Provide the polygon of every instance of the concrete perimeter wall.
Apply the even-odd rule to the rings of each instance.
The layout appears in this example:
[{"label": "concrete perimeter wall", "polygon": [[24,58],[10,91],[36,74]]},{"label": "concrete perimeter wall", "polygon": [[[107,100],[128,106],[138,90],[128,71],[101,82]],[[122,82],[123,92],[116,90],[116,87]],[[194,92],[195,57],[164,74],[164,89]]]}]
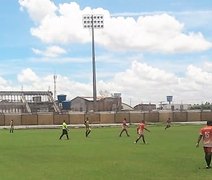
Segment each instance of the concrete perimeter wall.
[{"label": "concrete perimeter wall", "polygon": [[83,124],[84,123],[85,115],[84,113],[72,113],[74,114],[69,114],[70,122],[70,124]]},{"label": "concrete perimeter wall", "polygon": [[4,126],[5,124],[5,117],[2,113],[2,115],[0,115],[0,126]]},{"label": "concrete perimeter wall", "polygon": [[38,125],[38,115],[36,114],[23,114],[25,115],[21,115],[21,124],[24,125]]},{"label": "concrete perimeter wall", "polygon": [[[204,119],[201,119],[201,114],[203,113],[199,112],[187,112],[187,120],[188,122],[193,121],[204,121]],[[211,113],[211,117],[212,119],[212,115]]]},{"label": "concrete perimeter wall", "polygon": [[144,113],[144,120],[148,122],[159,122],[159,112],[146,112],[148,113]]},{"label": "concrete perimeter wall", "polygon": [[44,114],[38,114],[38,118],[37,116],[38,120],[38,125],[53,125],[54,124],[54,120],[53,113],[48,113]]},{"label": "concrete perimeter wall", "polygon": [[187,120],[187,112],[174,112],[173,115],[173,120],[176,122],[186,122]]},{"label": "concrete perimeter wall", "polygon": [[144,113],[138,112],[130,112],[130,121],[129,119],[130,123],[137,123],[145,119]]},{"label": "concrete perimeter wall", "polygon": [[172,119],[170,120],[173,121],[173,113],[169,111],[163,111],[165,112],[160,112],[159,115],[159,121],[162,122],[166,122],[168,118]]},{"label": "concrete perimeter wall", "polygon": [[115,113],[113,112],[108,113],[106,112],[102,112],[104,113],[100,113],[100,124],[105,124],[110,123],[108,124],[114,123],[115,117]]},{"label": "concrete perimeter wall", "polygon": [[125,117],[126,119],[126,120],[129,124],[130,120],[130,113],[129,112],[125,113],[127,112],[117,112],[114,117],[115,119],[114,118],[114,123],[122,123],[124,119]]},{"label": "concrete perimeter wall", "polygon": [[64,121],[69,124],[83,124],[87,117],[91,124],[106,124],[117,123],[121,123],[125,117],[128,123],[138,123],[144,120],[148,122],[166,122],[169,117],[172,122],[182,122],[203,121],[212,120],[212,112],[199,112],[195,111],[182,112],[162,111],[148,112],[132,111],[130,112],[104,112],[90,113],[86,113],[78,112],[80,113],[60,114],[47,113],[39,114],[24,114],[20,115],[10,114],[0,114],[0,126],[8,126],[13,119],[15,126],[22,125],[61,125]]},{"label": "concrete perimeter wall", "polygon": [[21,115],[6,115],[4,116],[5,120],[4,118],[5,124],[7,126],[11,125],[10,124],[10,121],[13,120],[15,126],[16,125],[22,125],[22,119]]},{"label": "concrete perimeter wall", "polygon": [[70,119],[68,114],[57,114],[53,116],[53,124],[56,125],[61,125],[63,122],[64,121],[68,124],[70,124]]}]

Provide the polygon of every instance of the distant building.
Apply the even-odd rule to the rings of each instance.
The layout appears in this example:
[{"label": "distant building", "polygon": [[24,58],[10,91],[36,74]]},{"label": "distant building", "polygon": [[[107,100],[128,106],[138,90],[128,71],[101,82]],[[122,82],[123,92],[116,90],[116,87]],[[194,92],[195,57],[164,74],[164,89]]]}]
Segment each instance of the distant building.
[{"label": "distant building", "polygon": [[120,111],[122,108],[122,102],[121,97],[117,97],[119,96],[115,97],[109,97],[103,98],[99,100],[98,100],[97,104],[98,108],[98,111]]},{"label": "distant building", "polygon": [[0,112],[3,113],[28,113],[47,112],[55,112],[59,113],[60,111],[59,107],[57,105],[54,101],[53,97],[51,96],[53,95],[51,91],[0,91]]},{"label": "distant building", "polygon": [[[121,97],[104,97],[106,98],[102,98],[98,100],[97,101],[97,111],[120,111],[121,109]],[[77,111],[86,112],[93,111],[93,100],[92,98],[80,97],[79,96],[71,100],[71,110],[73,111]]]},{"label": "distant building", "polygon": [[192,105],[190,104],[163,104],[161,109],[164,110],[172,110],[175,111],[173,110],[180,111],[187,110],[191,109]]},{"label": "distant building", "polygon": [[71,111],[74,111],[87,112],[91,109],[93,109],[93,107],[91,108],[90,106],[92,105],[91,101],[85,98],[81,97],[80,98],[79,96],[71,100]]},{"label": "distant building", "polygon": [[143,111],[149,111],[156,110],[156,104],[152,104],[150,103],[148,104],[139,104],[134,107],[134,110]]},{"label": "distant building", "polygon": [[133,111],[134,110],[133,107],[132,107],[129,105],[125,103],[122,103],[122,109],[120,110],[125,111]]}]

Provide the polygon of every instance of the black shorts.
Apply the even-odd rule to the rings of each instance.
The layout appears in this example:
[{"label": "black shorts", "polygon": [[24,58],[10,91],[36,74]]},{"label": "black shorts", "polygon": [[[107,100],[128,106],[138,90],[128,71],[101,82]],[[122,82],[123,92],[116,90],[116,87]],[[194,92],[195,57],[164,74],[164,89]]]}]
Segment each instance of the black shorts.
[{"label": "black shorts", "polygon": [[63,129],[62,133],[64,134],[68,134],[67,130],[65,129]]}]

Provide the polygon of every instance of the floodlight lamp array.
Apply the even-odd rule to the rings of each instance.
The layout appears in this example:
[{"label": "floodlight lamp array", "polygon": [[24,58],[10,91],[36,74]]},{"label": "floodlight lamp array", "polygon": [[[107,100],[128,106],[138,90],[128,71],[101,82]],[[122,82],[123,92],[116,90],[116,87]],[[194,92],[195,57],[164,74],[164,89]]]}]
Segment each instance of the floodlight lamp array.
[{"label": "floodlight lamp array", "polygon": [[93,28],[91,27],[96,28],[104,28],[104,20],[103,15],[84,15],[83,18],[83,27],[86,28]]}]

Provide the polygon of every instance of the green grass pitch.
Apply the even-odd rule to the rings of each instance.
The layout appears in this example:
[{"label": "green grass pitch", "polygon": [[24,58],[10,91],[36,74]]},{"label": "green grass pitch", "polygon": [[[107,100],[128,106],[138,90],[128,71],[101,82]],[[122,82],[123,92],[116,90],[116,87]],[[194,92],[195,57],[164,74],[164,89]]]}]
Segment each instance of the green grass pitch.
[{"label": "green grass pitch", "polygon": [[65,140],[66,138],[59,140],[61,130],[57,129],[23,130],[15,130],[13,134],[9,134],[9,130],[0,130],[0,179],[5,180],[58,180],[60,179],[67,180],[130,180],[139,179],[148,180],[209,180],[212,176],[212,169],[205,169],[205,164],[203,151],[202,147],[196,148],[195,146],[201,125],[175,125],[165,131],[164,126],[158,125],[149,125],[148,128],[151,132],[145,132],[145,136],[148,144],[144,145],[140,140],[137,144],[133,143],[137,137],[135,125],[129,128],[130,138],[123,133],[122,137],[118,137],[122,127],[93,128],[89,138],[85,138],[83,128],[77,129],[71,129],[69,132],[70,140]]}]

